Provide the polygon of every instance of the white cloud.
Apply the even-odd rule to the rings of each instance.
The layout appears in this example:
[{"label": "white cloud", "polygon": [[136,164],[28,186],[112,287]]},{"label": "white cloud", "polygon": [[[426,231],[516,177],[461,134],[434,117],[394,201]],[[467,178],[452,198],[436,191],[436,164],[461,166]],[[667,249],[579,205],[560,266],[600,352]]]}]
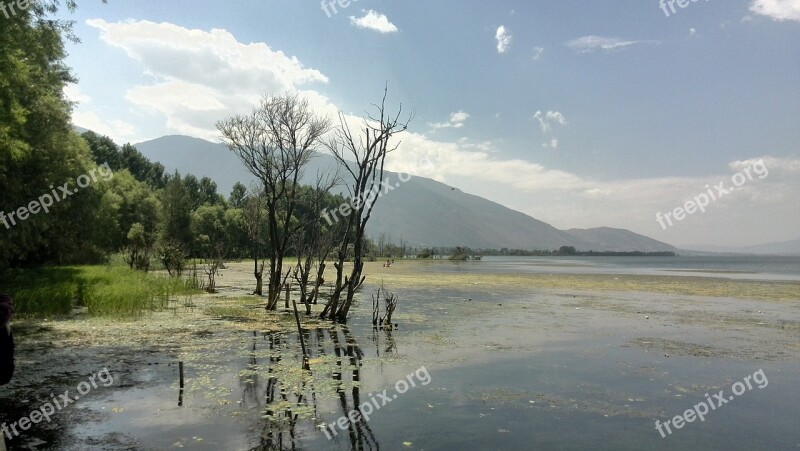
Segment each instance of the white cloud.
[{"label": "white cloud", "polygon": [[[671,211],[707,190],[704,186],[725,181],[729,187],[732,174],[723,168],[715,173],[691,177],[662,177],[619,180],[602,180],[548,167],[522,159],[500,159],[497,153],[467,149],[463,143],[437,142],[417,133],[408,133],[402,137],[403,144],[391,157],[389,169],[432,178],[500,203],[561,228],[609,226],[629,229],[663,241],[675,243],[692,241],[713,244],[748,244],[794,238],[800,226],[800,210],[786,207],[796,203],[796,193],[800,191],[800,176],[787,170],[800,170],[800,160],[763,157],[770,170],[769,178],[750,180],[745,187],[711,204],[705,213],[691,216],[665,231],[656,220],[656,213]],[[431,165],[420,168],[410,162],[429,160]],[[774,168],[786,168],[783,173]]]},{"label": "white cloud", "polygon": [[557,125],[564,126],[568,124],[565,116],[561,113],[557,111],[548,111],[544,113],[541,111],[536,111],[533,118],[539,122],[540,128],[543,134],[551,134],[550,139],[542,144],[542,147],[554,149],[558,149],[559,143],[557,137],[552,134],[553,125]]},{"label": "white cloud", "polygon": [[120,143],[129,142],[134,139],[137,132],[136,128],[132,124],[116,119],[102,119],[97,113],[84,109],[86,105],[92,102],[92,98],[84,93],[77,84],[66,84],[63,89],[64,95],[69,101],[79,103],[74,107],[71,117],[71,124],[91,130],[99,134],[111,137],[115,142]]},{"label": "white cloud", "polygon": [[73,111],[72,116],[72,124],[91,130],[98,134],[107,136],[111,138],[117,143],[122,143],[131,142],[136,136],[137,130],[133,125],[120,120],[110,119],[102,119],[95,113],[91,111]]},{"label": "white cloud", "polygon": [[540,59],[543,54],[544,50],[544,48],[538,46],[533,48],[533,54],[532,58],[537,61]]},{"label": "white cloud", "polygon": [[800,21],[800,0],[754,0],[750,6],[750,11],[757,14],[769,17],[776,21]]},{"label": "white cloud", "polygon": [[[216,141],[215,121],[230,115],[249,111],[261,95],[297,91],[303,86],[315,83],[327,83],[329,79],[317,70],[304,67],[297,58],[272,49],[264,43],[242,44],[227,30],[213,29],[209,31],[185,28],[169,23],[156,23],[148,21],[108,22],[101,19],[90,19],[87,24],[101,31],[101,39],[111,46],[121,49],[131,58],[142,65],[143,72],[152,78],[153,83],[134,86],[127,91],[126,99],[146,111],[159,113],[165,116],[167,126],[171,131]],[[326,105],[326,99],[316,96],[322,106]]]},{"label": "white cloud", "polygon": [[65,96],[69,101],[84,104],[91,102],[91,97],[82,92],[82,91],[77,84],[68,84],[64,86],[63,91]]},{"label": "white cloud", "polygon": [[[502,142],[438,141],[428,135],[412,131],[397,137],[403,145],[389,156],[386,168],[438,179],[523,212],[562,228],[600,226],[623,227],[666,241],[753,244],[800,231],[800,211],[793,207],[800,188],[800,160],[763,157],[770,171],[769,177],[749,183],[746,189],[716,203],[703,215],[696,215],[665,232],[656,223],[654,213],[674,208],[705,190],[704,185],[731,178],[724,172],[698,177],[666,177],[626,180],[601,180],[543,165],[527,159],[502,159]],[[215,122],[234,113],[248,112],[263,93],[299,92],[307,97],[318,113],[335,115],[338,110],[323,94],[307,88],[308,83],[324,85],[328,80],[320,71],[304,67],[298,60],[261,43],[242,44],[225,30],[202,31],[144,21],[117,23],[94,20],[89,24],[102,31],[101,38],[141,64],[143,72],[153,80],[129,88],[125,98],[140,110],[157,112],[165,118],[166,130],[212,140],[216,137]],[[73,117],[74,123],[109,135],[121,143],[136,130],[129,124],[90,112],[79,111]],[[558,138],[549,134],[568,123],[564,115],[554,110],[534,114],[541,129],[543,121],[547,145],[552,146]],[[465,123],[469,116],[465,111],[457,111],[448,118],[447,124]],[[416,163],[428,159],[433,164],[423,165]],[[730,163],[738,167],[749,160]],[[360,119],[347,115],[349,123]]]},{"label": "white cloud", "polygon": [[567,47],[579,53],[591,53],[597,50],[611,51],[625,49],[623,48],[643,42],[644,41],[627,41],[616,38],[588,35],[571,40],[565,43]]},{"label": "white cloud", "polygon": [[695,36],[697,32],[698,31],[694,28],[689,28],[689,37]]},{"label": "white cloud", "polygon": [[436,129],[447,128],[462,128],[464,125],[464,123],[471,115],[461,110],[457,112],[451,113],[449,118],[447,122],[441,123],[428,123],[428,125]]},{"label": "white cloud", "polygon": [[512,37],[505,27],[501,25],[497,28],[495,38],[497,42],[497,51],[502,54],[507,52],[509,47],[512,42]]},{"label": "white cloud", "polygon": [[557,124],[562,126],[567,125],[567,121],[565,116],[561,113],[557,111],[547,111],[545,114],[541,111],[537,111],[533,117],[539,122],[542,132],[545,133],[551,131],[553,124]]},{"label": "white cloud", "polygon": [[557,138],[553,137],[552,136],[549,142],[546,142],[541,145],[546,148],[556,149],[557,151],[559,144],[559,142]]},{"label": "white cloud", "polygon": [[398,31],[398,29],[395,25],[391,23],[386,15],[380,14],[373,10],[369,10],[363,17],[357,18],[353,16],[350,17],[351,24],[359,28],[369,29],[383,33],[393,33]]}]

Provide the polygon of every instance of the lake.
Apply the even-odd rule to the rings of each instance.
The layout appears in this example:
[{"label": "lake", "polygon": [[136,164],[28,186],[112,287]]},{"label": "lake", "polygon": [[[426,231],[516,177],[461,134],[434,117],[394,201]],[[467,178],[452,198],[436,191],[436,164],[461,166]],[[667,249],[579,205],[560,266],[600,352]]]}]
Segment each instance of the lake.
[{"label": "lake", "polygon": [[[176,313],[190,341],[161,336],[162,344],[138,350],[135,345],[121,350],[104,343],[83,357],[83,369],[105,364],[115,376],[115,385],[94,392],[71,408],[60,432],[42,439],[63,449],[385,449],[450,450],[473,449],[797,449],[800,443],[795,421],[800,415],[800,392],[796,384],[800,368],[800,303],[796,296],[798,259],[784,258],[493,258],[475,262],[399,261],[390,269],[371,263],[361,300],[347,326],[313,327],[303,332],[311,360],[311,372],[303,371],[298,334],[225,327],[220,318],[201,319],[202,298]],[[624,287],[595,290],[570,285],[576,274],[594,283],[596,278],[641,280],[644,285],[675,279],[701,291],[726,283],[754,290],[755,296],[706,296]],[[373,330],[369,296],[381,282],[400,297],[395,330]],[[655,423],[671,420],[722,391],[727,401],[707,413],[704,418],[660,434]],[[231,264],[220,276],[222,292],[247,292],[249,264]],[[339,420],[356,407],[371,404],[369,419]],[[527,284],[529,279],[553,276],[564,284],[555,288]],[[178,360],[185,362],[186,389],[178,388]],[[772,287],[782,290],[776,301],[761,300]],[[82,380],[75,376],[61,380],[64,390]],[[734,386],[741,381],[751,386],[734,397]],[[501,275],[517,282],[495,281]],[[115,334],[111,324],[103,334]]]}]

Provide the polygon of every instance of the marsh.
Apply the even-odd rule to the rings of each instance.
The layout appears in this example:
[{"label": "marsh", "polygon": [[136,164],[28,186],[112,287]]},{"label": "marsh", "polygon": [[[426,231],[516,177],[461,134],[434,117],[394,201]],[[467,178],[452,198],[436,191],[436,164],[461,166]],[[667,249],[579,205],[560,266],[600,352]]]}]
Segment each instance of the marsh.
[{"label": "marsh", "polygon": [[[27,320],[17,326],[21,375],[1,401],[20,417],[39,405],[37,399],[71,388],[106,365],[114,376],[114,386],[101,388],[9,443],[11,450],[32,446],[80,450],[92,445],[108,449],[433,449],[556,447],[566,449],[690,449],[708,441],[729,449],[790,449],[799,445],[792,425],[800,410],[800,395],[794,386],[800,365],[800,282],[791,273],[797,259],[777,265],[788,270],[762,273],[697,259],[683,262],[665,261],[660,269],[634,259],[611,263],[591,259],[489,258],[477,262],[399,261],[389,269],[372,262],[365,268],[373,285],[367,284],[347,325],[335,325],[305,316],[301,319],[310,354],[310,371],[303,371],[299,340],[289,312],[264,313],[258,298],[250,295],[249,264],[230,263],[221,273],[220,294],[199,296],[136,320],[114,320],[82,316],[53,320]],[[750,390],[723,407],[663,438],[655,427],[705,400],[706,393],[731,392],[731,385],[760,370],[769,379],[768,388]],[[407,391],[362,421],[349,422],[343,432],[329,439],[321,428],[346,414],[375,394],[394,389],[396,383],[424,364],[431,382]],[[362,298],[378,282],[400,295],[396,330],[372,329],[369,301]],[[178,387],[178,361],[186,366],[185,390]]]}]

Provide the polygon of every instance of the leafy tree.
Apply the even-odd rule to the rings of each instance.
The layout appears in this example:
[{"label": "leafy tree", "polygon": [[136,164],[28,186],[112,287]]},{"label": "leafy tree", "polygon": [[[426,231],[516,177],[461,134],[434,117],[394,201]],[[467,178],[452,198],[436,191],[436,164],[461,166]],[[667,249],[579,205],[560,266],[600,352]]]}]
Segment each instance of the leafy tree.
[{"label": "leafy tree", "polygon": [[190,195],[179,173],[176,171],[169,181],[164,189],[161,202],[163,215],[162,232],[162,240],[165,242],[172,242],[180,244],[186,248],[190,248],[192,243],[191,231],[190,231],[192,207]]},{"label": "leafy tree", "polygon": [[199,206],[208,204],[209,205],[215,205],[224,203],[225,201],[223,197],[217,193],[217,184],[207,176],[200,179],[198,187],[198,194]]},{"label": "leafy tree", "polygon": [[96,164],[100,164],[107,163],[112,171],[119,171],[122,167],[122,160],[120,151],[118,147],[110,137],[99,135],[92,131],[86,131],[81,136],[87,143],[91,151],[92,158]]},{"label": "leafy tree", "polygon": [[233,187],[229,198],[229,202],[232,208],[242,208],[244,201],[247,196],[247,188],[240,182],[236,182]]},{"label": "leafy tree", "polygon": [[142,224],[136,223],[131,226],[127,236],[129,243],[127,247],[123,249],[123,257],[129,265],[129,267],[145,271],[149,271],[150,261],[150,257],[155,241],[155,236],[147,232]]},{"label": "leafy tree", "polygon": [[202,205],[198,209],[191,213],[191,235],[196,238],[204,236],[208,238],[200,241],[195,250],[202,255],[209,255],[221,246],[224,248],[228,228],[225,219],[225,211],[223,206],[219,205]]},{"label": "leafy tree", "polygon": [[[68,24],[46,18],[58,10],[59,1],[31,2],[31,7],[0,21],[0,194],[0,211],[8,214],[50,192],[50,185],[61,184],[79,175],[89,168],[89,152],[71,130],[70,121],[71,107],[63,95],[63,87],[74,79],[63,61],[65,53],[61,34],[68,31]],[[75,221],[57,222],[69,217],[71,208],[78,208],[77,203],[65,202],[53,207],[59,214],[38,213],[17,224],[1,224],[0,245],[0,269],[10,265],[33,264],[49,261],[64,261],[75,256],[81,246],[75,241],[83,239],[88,231],[84,228],[79,231],[74,229]],[[67,7],[74,8],[74,3],[68,2]]]},{"label": "leafy tree", "polygon": [[136,147],[130,144],[124,144],[121,149],[120,154],[121,163],[122,167],[128,169],[135,178],[140,181],[145,182],[157,188],[162,188],[166,185],[165,172],[164,166],[160,163],[151,163],[145,156],[140,153]]},{"label": "leafy tree", "polygon": [[559,249],[558,253],[559,255],[568,256],[576,255],[577,251],[575,247],[571,246],[561,246]]}]

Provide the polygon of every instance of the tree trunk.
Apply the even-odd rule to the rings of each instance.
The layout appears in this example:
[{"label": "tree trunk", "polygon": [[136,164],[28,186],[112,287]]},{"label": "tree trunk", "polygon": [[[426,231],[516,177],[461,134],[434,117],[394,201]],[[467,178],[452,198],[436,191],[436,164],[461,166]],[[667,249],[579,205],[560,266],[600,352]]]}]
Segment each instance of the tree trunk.
[{"label": "tree trunk", "polygon": [[256,288],[254,294],[258,296],[263,296],[263,266],[259,272],[258,259],[258,252],[256,247],[253,251],[254,267],[254,274],[256,281]]}]

